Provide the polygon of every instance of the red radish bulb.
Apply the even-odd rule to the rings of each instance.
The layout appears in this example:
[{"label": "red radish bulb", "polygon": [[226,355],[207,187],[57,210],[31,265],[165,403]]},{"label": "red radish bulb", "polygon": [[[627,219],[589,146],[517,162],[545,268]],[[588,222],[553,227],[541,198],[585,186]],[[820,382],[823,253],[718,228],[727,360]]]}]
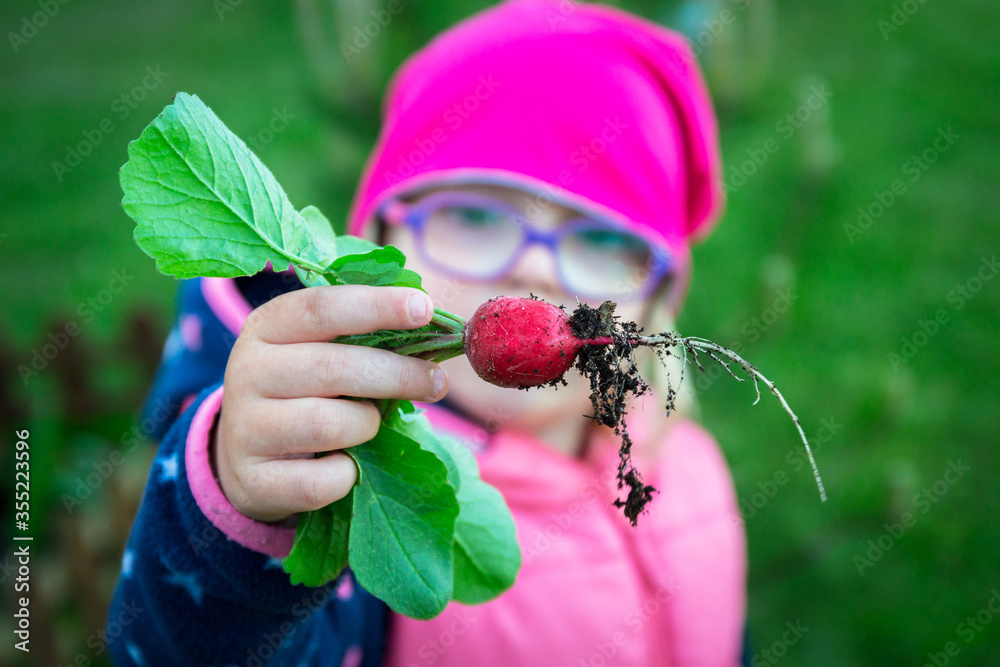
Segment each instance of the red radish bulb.
[{"label": "red radish bulb", "polygon": [[475,372],[484,380],[500,387],[521,388],[542,385],[559,379],[573,365],[578,351],[584,343],[574,335],[568,315],[561,309],[544,301],[510,296],[502,296],[490,300],[480,306],[466,325],[463,344],[465,352]]}]

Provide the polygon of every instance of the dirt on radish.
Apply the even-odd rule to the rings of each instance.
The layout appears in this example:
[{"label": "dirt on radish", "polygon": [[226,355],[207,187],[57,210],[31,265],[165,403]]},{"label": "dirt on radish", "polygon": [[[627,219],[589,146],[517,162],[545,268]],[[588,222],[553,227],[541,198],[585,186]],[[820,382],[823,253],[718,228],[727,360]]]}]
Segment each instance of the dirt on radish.
[{"label": "dirt on radish", "polygon": [[[665,355],[676,354],[684,362],[677,386],[682,382],[688,359],[703,371],[699,355],[704,354],[723,366],[732,377],[741,382],[746,380],[734,373],[728,363],[735,363],[752,379],[760,400],[759,381],[764,383],[779,400],[797,428],[810,460],[822,501],[826,500],[825,491],[805,435],[797,418],[773,383],[733,351],[703,338],[681,336],[673,331],[646,336],[635,322],[622,322],[614,313],[617,304],[608,300],[596,309],[580,302],[570,317],[563,307],[547,303],[532,295],[529,299],[505,296],[495,298],[482,305],[468,322],[463,333],[463,346],[472,366],[483,379],[499,386],[529,389],[533,387],[565,385],[564,373],[573,365],[589,381],[593,418],[598,424],[611,427],[621,440],[617,474],[618,490],[625,490],[625,496],[614,501],[634,527],[657,490],[643,481],[631,458],[632,442],[624,422],[631,399],[652,391],[640,374],[634,353],[639,346],[652,348],[666,370]],[[665,410],[667,415],[674,411],[677,392],[668,375]]]},{"label": "dirt on radish", "polygon": [[[640,375],[633,354],[635,341],[642,331],[634,322],[619,323],[613,315],[616,304],[606,300],[597,310],[583,303],[578,306],[570,319],[574,332],[580,340],[612,338],[612,345],[589,344],[582,346],[577,356],[576,369],[590,381],[591,391],[590,397],[596,422],[601,425],[612,427],[621,440],[617,478],[619,489],[628,488],[626,499],[615,499],[615,506],[623,509],[624,514],[634,526],[657,490],[652,486],[644,484],[640,474],[631,461],[632,442],[625,425],[626,410],[630,399],[649,392],[650,388]],[[674,395],[671,391],[666,408],[668,414],[674,410]]]}]

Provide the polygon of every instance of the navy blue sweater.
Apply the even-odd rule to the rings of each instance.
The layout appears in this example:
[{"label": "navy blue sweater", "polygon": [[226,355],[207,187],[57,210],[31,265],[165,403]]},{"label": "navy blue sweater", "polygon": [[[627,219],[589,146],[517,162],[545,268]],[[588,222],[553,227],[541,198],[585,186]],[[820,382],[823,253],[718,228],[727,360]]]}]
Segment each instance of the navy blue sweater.
[{"label": "navy blue sweater", "polygon": [[[220,386],[235,337],[212,311],[202,292],[200,278],[181,282],[178,298],[177,321],[166,343],[159,371],[144,406],[142,424],[160,444],[122,560],[122,569],[108,617],[107,644],[115,664],[152,667],[158,665],[380,665],[388,617],[387,606],[356,585],[349,571],[323,588],[292,586],[278,558],[271,558],[232,541],[205,517],[192,496],[185,468],[184,444],[195,412],[207,395]],[[292,275],[268,273],[235,282],[253,307],[280,293],[302,287]],[[198,397],[178,416],[184,399],[194,394]]]},{"label": "navy blue sweater", "polygon": [[[194,415],[207,396],[221,385],[228,357],[236,338],[231,320],[224,324],[206,301],[202,279],[181,281],[177,302],[177,318],[164,347],[160,368],[144,404],[141,426],[160,444],[127,546],[106,629],[108,648],[115,664],[142,667],[162,665],[207,666],[311,665],[376,666],[382,662],[390,615],[387,606],[358,586],[349,570],[322,589],[291,585],[278,560],[233,542],[204,516],[190,491],[185,464],[185,446]],[[265,272],[251,278],[239,278],[234,281],[242,297],[254,308],[282,293],[303,287],[292,273]],[[749,645],[745,642],[743,662],[750,665]]]}]

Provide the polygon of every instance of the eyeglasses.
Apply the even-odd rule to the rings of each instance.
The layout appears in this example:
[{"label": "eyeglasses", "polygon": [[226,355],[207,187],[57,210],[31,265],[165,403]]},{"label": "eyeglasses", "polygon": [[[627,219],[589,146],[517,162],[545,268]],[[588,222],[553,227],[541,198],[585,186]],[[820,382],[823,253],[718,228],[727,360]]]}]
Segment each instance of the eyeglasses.
[{"label": "eyeglasses", "polygon": [[627,301],[646,298],[663,278],[673,273],[675,263],[665,250],[609,222],[590,217],[575,218],[548,232],[532,226],[521,212],[509,204],[491,197],[469,193],[438,192],[409,205],[394,198],[380,208],[379,215],[385,222],[407,225],[414,234],[419,255],[425,263],[450,276],[476,282],[491,282],[507,276],[529,245],[536,243],[544,245],[553,253],[561,286],[567,292],[583,299]]}]

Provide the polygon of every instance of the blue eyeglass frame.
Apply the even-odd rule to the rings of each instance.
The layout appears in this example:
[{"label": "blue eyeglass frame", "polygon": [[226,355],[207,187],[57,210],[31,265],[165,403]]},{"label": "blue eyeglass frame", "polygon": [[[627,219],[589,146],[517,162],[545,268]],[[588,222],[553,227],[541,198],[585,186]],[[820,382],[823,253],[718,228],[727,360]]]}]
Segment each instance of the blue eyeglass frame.
[{"label": "blue eyeglass frame", "polygon": [[[509,274],[530,245],[538,243],[548,248],[553,256],[560,285],[565,292],[585,298],[596,299],[612,298],[620,302],[645,299],[675,267],[675,262],[667,251],[626,230],[619,225],[583,215],[569,220],[550,232],[538,229],[516,208],[504,201],[485,195],[455,192],[439,192],[427,196],[410,205],[394,197],[378,208],[378,217],[389,223],[406,225],[414,233],[418,253],[423,261],[451,277],[482,283],[497,280]],[[521,244],[507,263],[490,275],[470,275],[441,264],[427,254],[424,232],[429,213],[445,204],[449,205],[487,208],[509,216],[523,232]],[[568,283],[557,248],[563,238],[582,229],[614,230],[635,238],[648,245],[653,265],[647,267],[650,274],[640,288],[616,292],[611,290],[601,294],[578,293]]]}]

